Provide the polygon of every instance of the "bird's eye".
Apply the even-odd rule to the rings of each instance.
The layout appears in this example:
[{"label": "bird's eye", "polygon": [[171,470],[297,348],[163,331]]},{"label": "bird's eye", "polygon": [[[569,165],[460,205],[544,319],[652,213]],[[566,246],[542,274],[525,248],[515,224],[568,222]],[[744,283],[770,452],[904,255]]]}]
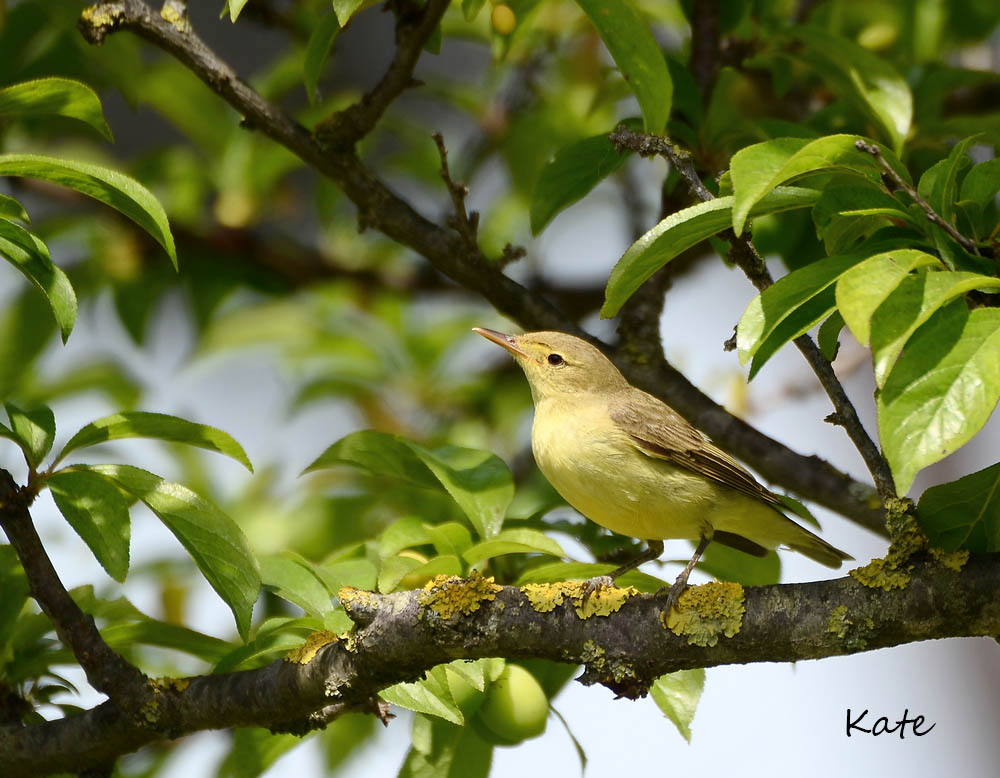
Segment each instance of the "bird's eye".
[{"label": "bird's eye", "polygon": [[549,364],[553,366],[560,366],[564,364],[564,359],[561,355],[556,353],[551,353],[553,354],[549,354],[547,359]]}]

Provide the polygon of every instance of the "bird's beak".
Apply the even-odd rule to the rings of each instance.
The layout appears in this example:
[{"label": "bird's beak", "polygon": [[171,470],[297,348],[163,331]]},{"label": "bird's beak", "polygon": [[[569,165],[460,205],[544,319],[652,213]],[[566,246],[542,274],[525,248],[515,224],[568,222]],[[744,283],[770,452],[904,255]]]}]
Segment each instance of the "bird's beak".
[{"label": "bird's beak", "polygon": [[516,356],[528,357],[529,356],[526,352],[519,348],[513,335],[509,335],[493,330],[484,328],[474,327],[473,331],[479,334],[488,340],[500,346]]}]

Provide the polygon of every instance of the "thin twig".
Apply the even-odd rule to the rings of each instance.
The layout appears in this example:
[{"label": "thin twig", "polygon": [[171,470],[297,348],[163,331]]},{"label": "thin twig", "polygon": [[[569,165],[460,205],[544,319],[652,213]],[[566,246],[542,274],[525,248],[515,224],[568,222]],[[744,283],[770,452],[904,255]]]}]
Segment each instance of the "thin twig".
[{"label": "thin twig", "polygon": [[92,616],[83,612],[66,590],[41,542],[28,511],[29,492],[20,489],[6,470],[0,469],[0,524],[18,556],[28,581],[31,595],[51,621],[61,641],[71,649],[93,687],[111,697],[123,710],[134,709],[136,701],[146,689],[146,677],[108,646],[98,631]]},{"label": "thin twig", "polygon": [[883,169],[884,173],[897,187],[905,192],[922,208],[928,220],[938,226],[970,253],[980,256],[980,252],[976,243],[959,232],[956,227],[939,215],[927,201],[919,194],[917,190],[900,176],[886,160],[877,146],[858,139],[855,144],[856,148],[873,156]]},{"label": "thin twig", "polygon": [[[895,486],[888,463],[863,426],[854,407],[835,373],[831,364],[808,335],[803,335],[793,340],[824,388],[834,406],[838,423],[843,426],[867,465],[883,503],[895,495]],[[687,181],[693,195],[702,202],[714,199],[695,171],[691,155],[665,138],[631,131],[621,124],[609,137],[616,147],[630,149],[643,156],[662,155],[669,161]],[[758,291],[762,292],[773,284],[773,280],[762,258],[747,234],[737,237],[732,230],[725,230],[720,236],[730,244],[729,257],[745,274]]]},{"label": "thin twig", "polygon": [[464,183],[454,181],[449,170],[448,155],[443,136],[440,132],[435,132],[432,136],[438,149],[441,162],[440,174],[450,195],[454,211],[449,221],[464,239],[469,247],[474,250],[478,250],[477,232],[479,221],[479,213],[475,211],[468,213],[466,209],[465,199],[469,192],[468,188]]}]

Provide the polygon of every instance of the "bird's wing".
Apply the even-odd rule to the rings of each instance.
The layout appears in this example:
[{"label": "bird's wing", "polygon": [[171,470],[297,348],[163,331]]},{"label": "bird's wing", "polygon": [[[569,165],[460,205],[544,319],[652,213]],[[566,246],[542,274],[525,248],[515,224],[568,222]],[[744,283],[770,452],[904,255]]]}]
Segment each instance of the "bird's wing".
[{"label": "bird's wing", "polygon": [[672,464],[695,472],[757,500],[778,507],[783,505],[778,498],[764,487],[745,469],[667,405],[651,395],[634,388],[611,403],[610,412],[611,418],[631,439],[637,448],[645,455],[662,459]]}]

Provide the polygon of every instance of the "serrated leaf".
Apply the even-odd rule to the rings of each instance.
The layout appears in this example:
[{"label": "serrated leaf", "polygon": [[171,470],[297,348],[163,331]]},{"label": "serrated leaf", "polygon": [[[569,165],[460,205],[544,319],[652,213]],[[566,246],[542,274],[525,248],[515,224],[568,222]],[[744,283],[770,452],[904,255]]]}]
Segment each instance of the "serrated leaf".
[{"label": "serrated leaf", "polygon": [[50,77],[17,83],[0,90],[0,116],[60,115],[88,123],[108,140],[113,141],[112,133],[106,122],[99,97],[92,89],[81,82],[64,78]]},{"label": "serrated leaf", "polygon": [[804,26],[798,25],[792,37],[804,45],[795,51],[794,56],[812,67],[839,97],[852,103],[878,125],[896,153],[900,153],[911,126],[913,115],[913,99],[908,83],[888,60],[869,51],[851,40],[834,34],[814,25]]},{"label": "serrated leaf", "polygon": [[341,28],[337,15],[333,12],[329,12],[321,18],[310,36],[306,49],[303,65],[303,79],[310,104],[315,104],[317,97],[317,88],[319,79],[330,52],[333,43]]},{"label": "serrated leaf", "polygon": [[896,359],[915,331],[939,309],[957,297],[975,289],[1000,289],[1000,279],[975,273],[921,269],[914,275],[907,275],[878,307],[871,318],[871,344],[876,384],[880,387],[884,385]]},{"label": "serrated leaf", "polygon": [[138,182],[123,174],[102,166],[58,158],[29,154],[0,154],[0,175],[36,178],[67,187],[100,201],[119,211],[151,235],[165,249],[176,270],[177,264],[176,250],[165,211],[153,194]]},{"label": "serrated leaf", "polygon": [[956,300],[938,311],[915,332],[877,396],[878,426],[883,449],[892,469],[898,495],[905,495],[919,470],[947,456],[970,440],[986,422],[1000,397],[1000,308],[980,308],[970,311],[963,300]]},{"label": "serrated leaf", "polygon": [[578,4],[590,18],[628,85],[637,98],[642,112],[646,131],[655,134],[662,133],[670,114],[673,90],[672,83],[663,53],[645,22],[633,8],[623,0],[577,0]]},{"label": "serrated leaf", "polygon": [[453,446],[446,446],[431,450],[400,436],[368,430],[363,430],[349,435],[331,446],[307,468],[305,473],[343,463],[362,468],[374,474],[392,477],[423,488],[444,489],[466,514],[481,537],[488,538],[499,531],[506,509],[514,495],[513,478],[504,462],[489,452]]},{"label": "serrated leaf", "polygon": [[48,249],[43,241],[22,227],[6,219],[0,218],[0,256],[6,259],[24,275],[44,296],[60,329],[63,342],[67,341],[75,323],[77,312],[77,300],[74,289],[65,273],[51,261]]},{"label": "serrated leaf", "polygon": [[656,679],[650,688],[651,697],[666,717],[673,722],[682,736],[690,743],[691,737],[690,726],[695,714],[705,683],[705,670],[701,668],[683,670],[662,676]]},{"label": "serrated leaf", "polygon": [[85,471],[65,471],[52,474],[46,481],[57,506],[70,525],[93,552],[99,563],[112,578],[120,583],[125,581],[129,567],[130,521],[128,503],[118,488],[101,475]]},{"label": "serrated leaf", "polygon": [[[855,255],[844,255],[824,258],[796,270],[781,278],[752,300],[740,319],[737,329],[737,342],[738,354],[741,364],[746,364],[779,328],[787,320],[825,290],[829,289],[829,302],[824,304],[823,310],[813,313],[794,328],[795,335],[786,332],[780,343],[771,343],[771,354],[778,346],[800,333],[802,324],[807,331],[814,322],[825,316],[834,304],[834,292],[831,287],[843,273],[860,262],[862,257]],[[763,364],[763,359],[757,367]]]},{"label": "serrated leaf", "polygon": [[412,683],[400,683],[383,690],[378,694],[382,699],[390,703],[409,710],[441,718],[453,724],[460,725],[464,724],[464,716],[453,700],[446,682],[437,681],[433,669],[424,680]]},{"label": "serrated leaf", "polygon": [[81,428],[64,446],[56,461],[60,461],[74,450],[113,440],[129,438],[148,438],[181,443],[221,453],[234,459],[252,472],[253,468],[242,446],[226,433],[216,428],[188,421],[171,415],[145,412],[121,412],[95,421]]},{"label": "serrated leaf", "polygon": [[171,483],[147,471],[129,465],[74,465],[73,470],[85,470],[101,474],[112,480],[125,491],[146,504],[186,548],[207,580],[232,610],[240,634],[245,640],[248,635],[253,606],[259,594],[261,583],[259,566],[246,537],[234,521],[213,504],[180,484]]},{"label": "serrated leaf", "polygon": [[938,258],[925,252],[911,249],[902,249],[873,255],[844,273],[837,282],[836,298],[839,311],[856,339],[865,347],[870,344],[870,323],[872,315],[889,295],[910,272],[921,267],[939,265]]},{"label": "serrated leaf", "polygon": [[[624,304],[639,287],[660,268],[691,247],[731,226],[733,197],[727,196],[703,202],[674,213],[664,219],[632,245],[619,260],[610,274],[605,293],[605,301],[601,311],[602,318],[614,317]],[[818,200],[821,194],[815,190],[793,187],[776,187],[753,206],[750,215],[757,216],[813,206]]]},{"label": "serrated leaf", "polygon": [[302,608],[308,615],[322,617],[328,612],[334,609],[331,593],[313,572],[287,553],[260,558],[260,567],[262,584],[271,589],[280,597]]},{"label": "serrated leaf", "polygon": [[470,565],[475,565],[482,561],[506,554],[515,553],[540,553],[558,557],[566,557],[565,553],[558,542],[538,530],[523,528],[502,530],[492,539],[475,544],[463,553],[463,559]]},{"label": "serrated leaf", "polygon": [[618,152],[606,133],[576,141],[560,149],[542,170],[532,194],[530,209],[530,227],[533,235],[538,235],[558,213],[584,197],[602,180],[617,170],[631,154],[627,151]]},{"label": "serrated leaf", "polygon": [[948,551],[967,549],[974,552],[991,552],[1000,551],[1000,462],[952,482],[932,487],[926,490],[920,498],[917,509],[917,516],[920,524],[934,545]]},{"label": "serrated leaf", "polygon": [[28,223],[30,219],[28,214],[19,201],[4,194],[0,194],[0,217],[19,220]]},{"label": "serrated leaf", "polygon": [[26,411],[8,402],[5,407],[11,427],[11,431],[16,437],[10,438],[18,442],[30,467],[37,468],[50,450],[55,436],[56,427],[53,412],[47,406],[39,406]]},{"label": "serrated leaf", "polygon": [[[736,234],[740,235],[754,205],[779,185],[791,183],[806,176],[834,172],[859,176],[865,180],[880,183],[882,169],[872,156],[857,149],[855,143],[862,137],[854,135],[831,135],[812,140],[800,138],[777,138],[746,147],[735,153],[730,162],[730,177],[733,193],[732,226]],[[906,180],[909,175],[889,150],[881,149],[884,157]]]}]

